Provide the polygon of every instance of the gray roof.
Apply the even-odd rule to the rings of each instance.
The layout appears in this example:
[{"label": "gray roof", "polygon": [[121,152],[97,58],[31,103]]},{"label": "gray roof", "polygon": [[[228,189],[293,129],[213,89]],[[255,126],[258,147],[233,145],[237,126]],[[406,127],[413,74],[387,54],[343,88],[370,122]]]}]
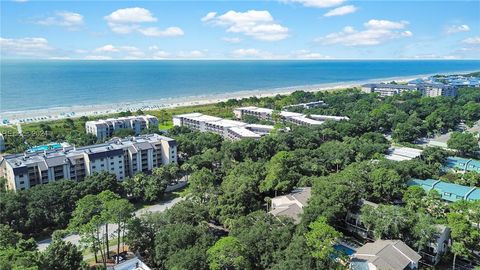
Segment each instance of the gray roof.
[{"label": "gray roof", "polygon": [[304,188],[299,188],[292,191],[289,195],[293,197],[295,200],[299,201],[302,205],[306,205],[308,200],[311,196],[311,187],[302,187]]},{"label": "gray roof", "polygon": [[378,269],[401,270],[405,269],[412,262],[418,263],[421,258],[421,256],[400,240],[378,240],[373,243],[368,243],[358,249],[354,256],[355,260],[367,261],[375,265]]},{"label": "gray roof", "polygon": [[269,213],[275,216],[280,216],[289,217],[293,219],[295,223],[299,223],[300,221],[300,216],[303,212],[303,209],[296,204],[291,204],[291,205],[284,207],[279,207],[274,209]]}]

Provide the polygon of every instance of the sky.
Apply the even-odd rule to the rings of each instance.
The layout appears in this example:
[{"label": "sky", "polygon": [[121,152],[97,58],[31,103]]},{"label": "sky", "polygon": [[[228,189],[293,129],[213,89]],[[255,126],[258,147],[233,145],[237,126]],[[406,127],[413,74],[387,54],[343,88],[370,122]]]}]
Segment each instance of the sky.
[{"label": "sky", "polygon": [[375,0],[363,1],[341,0],[199,1],[52,1],[27,0],[0,0],[0,53],[1,59],[79,59],[98,60],[121,59],[480,59],[480,0],[465,1],[411,1]]}]

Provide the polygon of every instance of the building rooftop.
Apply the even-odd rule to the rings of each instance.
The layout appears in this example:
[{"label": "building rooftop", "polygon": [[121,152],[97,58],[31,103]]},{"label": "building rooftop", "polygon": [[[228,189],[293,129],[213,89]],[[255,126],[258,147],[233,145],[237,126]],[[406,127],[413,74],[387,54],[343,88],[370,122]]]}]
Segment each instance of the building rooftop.
[{"label": "building rooftop", "polygon": [[118,264],[118,265],[107,267],[107,270],[151,270],[151,268],[149,267],[139,259],[138,258],[134,258],[123,262]]},{"label": "building rooftop", "polygon": [[316,120],[323,120],[321,121],[331,120],[338,121],[343,120],[349,120],[349,117],[343,116],[339,116],[323,115],[319,115],[313,114],[309,116],[309,117]]},{"label": "building rooftop", "polygon": [[243,127],[230,127],[229,130],[240,136],[244,138],[259,138],[262,136],[258,134]]},{"label": "building rooftop", "polygon": [[480,160],[469,159],[451,156],[447,158],[445,163],[444,164],[445,167],[451,169],[467,171],[472,171],[480,173]]},{"label": "building rooftop", "polygon": [[305,123],[312,125],[319,125],[324,123],[324,121],[320,121],[308,118],[304,116],[293,116],[288,118],[292,119]]},{"label": "building rooftop", "polygon": [[385,156],[385,158],[390,160],[397,161],[410,160],[418,157],[422,155],[423,150],[413,148],[403,147],[398,147],[394,146],[389,148],[387,153]]},{"label": "building rooftop", "polygon": [[368,243],[358,249],[353,256],[352,265],[352,269],[362,269],[362,264],[366,264],[371,263],[378,269],[402,270],[407,268],[411,263],[417,264],[421,257],[421,256],[400,240],[378,240],[372,243]]},{"label": "building rooftop", "polygon": [[296,223],[300,223],[300,216],[303,212],[303,207],[307,205],[308,201],[311,196],[311,187],[304,187],[302,188],[298,188],[294,190],[289,194],[272,198],[272,205],[273,209],[268,213],[270,213],[275,216],[286,216],[292,218]]},{"label": "building rooftop", "polygon": [[286,118],[293,117],[300,117],[304,116],[303,114],[294,112],[285,111],[281,111],[280,114],[281,116]]},{"label": "building rooftop", "polygon": [[43,165],[54,166],[60,165],[69,162],[69,159],[81,155],[86,154],[96,158],[108,152],[111,153],[116,154],[126,147],[132,147],[138,149],[145,149],[149,147],[152,147],[150,143],[156,142],[160,140],[165,140],[169,142],[175,141],[170,138],[156,134],[147,134],[134,137],[129,137],[121,139],[115,138],[105,143],[80,147],[77,148],[73,146],[46,150],[42,152],[27,153],[21,154],[13,154],[4,156],[4,160],[9,163],[12,168],[17,168],[24,167],[30,164],[43,163]]},{"label": "building rooftop", "polygon": [[413,85],[397,84],[376,83],[370,83],[372,84],[366,84],[362,85],[362,87],[381,88],[402,89],[409,90],[417,90],[417,87]]},{"label": "building rooftop", "polygon": [[460,200],[480,200],[480,189],[475,187],[471,187],[450,183],[444,182],[439,180],[431,179],[422,180],[420,179],[412,179],[407,182],[407,186],[419,186],[423,188],[427,192],[434,189],[441,195],[442,199],[450,202],[454,202]]},{"label": "building rooftop", "polygon": [[223,119],[219,118],[221,119],[217,121],[216,120],[214,124],[219,126],[226,127],[238,127],[246,125],[244,122],[236,121],[235,120]]}]

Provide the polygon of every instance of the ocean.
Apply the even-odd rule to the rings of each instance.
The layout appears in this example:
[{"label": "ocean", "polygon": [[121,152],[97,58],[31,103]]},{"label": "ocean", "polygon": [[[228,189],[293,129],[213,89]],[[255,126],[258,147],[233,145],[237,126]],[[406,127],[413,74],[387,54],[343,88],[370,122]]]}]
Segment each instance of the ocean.
[{"label": "ocean", "polygon": [[59,61],[1,60],[0,65],[0,112],[25,111],[61,107],[108,104],[123,102],[136,102],[184,97],[223,95],[240,91],[264,91],[270,89],[293,87],[300,89],[304,86],[340,83],[359,82],[382,78],[405,77],[424,74],[445,73],[480,70],[480,60],[431,60],[404,60],[400,61],[388,60],[367,60],[289,61],[225,61],[221,60],[203,61]]}]

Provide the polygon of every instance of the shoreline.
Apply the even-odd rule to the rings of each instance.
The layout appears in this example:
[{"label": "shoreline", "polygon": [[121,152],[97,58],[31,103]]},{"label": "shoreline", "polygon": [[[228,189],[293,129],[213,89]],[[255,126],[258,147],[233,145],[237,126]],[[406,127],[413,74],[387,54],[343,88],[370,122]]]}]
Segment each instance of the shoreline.
[{"label": "shoreline", "polygon": [[[279,94],[283,95],[287,95],[300,90],[312,92],[335,90],[358,87],[363,84],[370,83],[377,83],[394,81],[401,82],[406,82],[414,79],[437,75],[446,75],[475,72],[477,71],[459,71],[457,72],[440,72],[429,74],[423,74],[395,77],[381,78],[358,81],[328,83],[308,85],[304,85],[266,89],[238,91],[230,93],[213,94],[202,96],[190,96],[174,98],[156,99],[157,100],[124,102],[105,104],[81,105],[76,105],[64,107],[57,107],[20,111],[0,112],[0,126],[10,126],[20,124],[60,120],[70,118],[78,118],[84,116],[99,116],[118,113],[125,111],[133,111],[141,110],[146,112],[156,110],[190,106],[214,104],[231,99],[239,99],[253,97],[271,97]],[[3,123],[4,118],[9,120],[8,124]]]}]

